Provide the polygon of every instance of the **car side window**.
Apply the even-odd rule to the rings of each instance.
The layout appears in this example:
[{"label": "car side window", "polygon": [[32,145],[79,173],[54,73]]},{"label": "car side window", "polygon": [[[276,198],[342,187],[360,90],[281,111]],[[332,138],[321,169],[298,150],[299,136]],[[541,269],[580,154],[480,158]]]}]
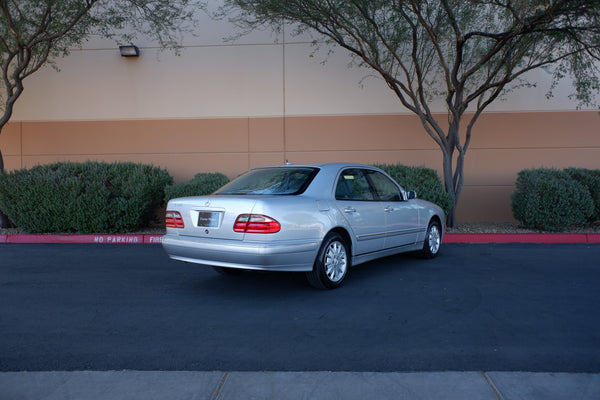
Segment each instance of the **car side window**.
[{"label": "car side window", "polygon": [[401,193],[399,188],[385,175],[377,171],[368,171],[369,177],[376,191],[379,200],[384,201],[402,201],[403,199],[402,193]]},{"label": "car side window", "polygon": [[339,177],[336,186],[335,198],[339,200],[374,201],[374,196],[371,190],[368,180],[362,170],[358,169],[347,169],[342,172]]}]

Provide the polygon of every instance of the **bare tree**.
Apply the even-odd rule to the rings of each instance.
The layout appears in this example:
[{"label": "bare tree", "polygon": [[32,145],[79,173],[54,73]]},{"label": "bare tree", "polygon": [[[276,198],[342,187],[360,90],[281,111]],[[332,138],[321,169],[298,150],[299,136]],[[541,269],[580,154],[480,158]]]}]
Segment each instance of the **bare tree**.
[{"label": "bare tree", "polygon": [[[45,65],[52,64],[55,59],[69,54],[70,50],[79,46],[91,35],[99,35],[118,38],[123,43],[130,41],[136,34],[145,35],[156,38],[162,47],[177,47],[177,34],[185,28],[184,24],[193,22],[195,0],[0,0],[0,65],[1,71],[0,94],[0,134],[12,115],[15,103],[24,90],[24,80]],[[0,210],[0,227],[6,226],[7,220]],[[3,157],[0,150],[0,174],[4,171]]]},{"label": "bare tree", "polygon": [[[453,206],[448,216],[448,225],[454,227],[456,207],[463,187],[465,157],[470,144],[476,121],[488,106],[508,91],[535,84],[524,80],[524,73],[538,68],[553,65],[554,73],[553,88],[557,81],[568,75],[572,77],[576,90],[573,96],[584,106],[595,105],[595,96],[600,88],[599,74],[600,44],[600,0],[314,0],[227,0],[222,12],[245,31],[268,25],[278,30],[287,22],[297,27],[296,34],[311,30],[319,33],[329,42],[350,51],[360,65],[368,66],[382,77],[404,107],[418,116],[427,134],[436,142],[443,154],[443,179],[446,190],[452,196]],[[448,115],[441,120],[432,111],[431,104],[433,99],[443,99]]]}]

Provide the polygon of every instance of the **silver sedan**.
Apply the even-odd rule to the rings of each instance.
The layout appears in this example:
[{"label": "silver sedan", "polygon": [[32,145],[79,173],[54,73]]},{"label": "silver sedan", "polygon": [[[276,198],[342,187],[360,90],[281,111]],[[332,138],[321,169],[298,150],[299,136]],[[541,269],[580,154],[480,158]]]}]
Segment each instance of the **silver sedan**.
[{"label": "silver sedan", "polygon": [[426,258],[433,258],[439,253],[445,228],[445,215],[437,205],[416,198],[414,190],[407,192],[382,170],[367,165],[334,163],[313,165],[288,165],[256,168],[247,172],[209,196],[178,198],[169,201],[166,214],[167,233],[163,238],[162,244],[169,257],[176,260],[212,266],[221,273],[233,273],[240,270],[304,271],[311,286],[326,289],[338,287],[347,275],[350,266],[402,252],[417,251]]}]

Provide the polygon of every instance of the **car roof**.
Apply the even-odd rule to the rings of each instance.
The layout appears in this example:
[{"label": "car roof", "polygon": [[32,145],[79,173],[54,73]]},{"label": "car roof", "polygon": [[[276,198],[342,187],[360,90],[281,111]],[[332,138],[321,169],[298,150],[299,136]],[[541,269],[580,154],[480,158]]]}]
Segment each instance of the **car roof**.
[{"label": "car roof", "polygon": [[311,183],[303,194],[304,195],[318,197],[322,197],[323,193],[332,191],[332,183],[333,181],[341,170],[349,168],[364,168],[384,172],[377,168],[369,165],[354,163],[349,163],[338,162],[334,163],[325,163],[303,164],[288,164],[272,166],[265,166],[253,168],[252,170],[264,168],[319,168],[319,173]]},{"label": "car roof", "polygon": [[337,162],[335,163],[325,163],[303,164],[294,164],[290,163],[281,165],[263,166],[254,168],[252,169],[265,168],[272,168],[277,167],[277,168],[300,167],[304,167],[317,168],[327,170],[338,170],[342,168],[349,168],[354,167],[359,168],[363,168],[378,169],[370,165],[355,163],[349,163]]}]

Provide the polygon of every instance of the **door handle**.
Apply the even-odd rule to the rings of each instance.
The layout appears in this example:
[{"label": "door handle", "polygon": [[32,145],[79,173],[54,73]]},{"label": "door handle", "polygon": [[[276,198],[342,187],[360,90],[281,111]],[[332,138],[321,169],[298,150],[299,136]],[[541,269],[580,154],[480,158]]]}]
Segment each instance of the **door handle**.
[{"label": "door handle", "polygon": [[383,210],[387,213],[395,211],[393,210],[395,209],[391,206],[388,206]]},{"label": "door handle", "polygon": [[346,207],[344,210],[345,213],[351,213],[356,212],[356,209],[351,207]]}]

